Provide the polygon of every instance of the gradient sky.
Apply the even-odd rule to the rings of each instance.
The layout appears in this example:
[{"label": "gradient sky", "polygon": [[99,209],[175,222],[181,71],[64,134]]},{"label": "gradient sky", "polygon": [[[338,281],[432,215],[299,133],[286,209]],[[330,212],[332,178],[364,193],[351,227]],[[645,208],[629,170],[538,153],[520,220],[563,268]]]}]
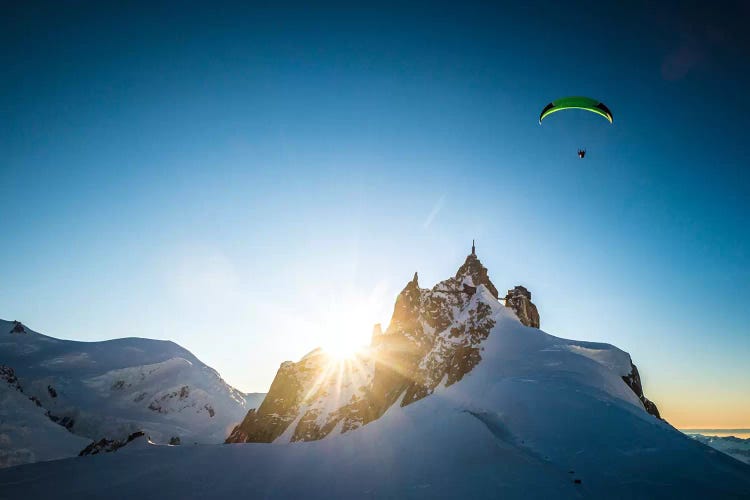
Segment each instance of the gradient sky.
[{"label": "gradient sky", "polygon": [[[189,349],[243,391],[266,391],[280,363],[343,337],[366,344],[374,322],[388,323],[395,296],[417,270],[424,288],[455,273],[476,237],[478,254],[500,291],[521,283],[531,289],[545,331],[563,337],[612,343],[631,353],[642,374],[646,392],[672,424],[684,427],[750,427],[750,153],[747,123],[750,47],[742,24],[750,15],[746,2],[707,7],[681,2],[591,2],[575,6],[546,2],[492,8],[431,2],[377,9],[331,4],[311,10],[289,4],[199,5],[145,3],[129,7],[77,2],[0,6],[0,315],[55,337],[94,341],[130,335],[173,340]],[[614,125],[585,112],[559,113],[538,125],[538,113],[551,99],[584,94],[603,100],[614,112]],[[590,153],[582,162],[575,154],[579,145]]]}]

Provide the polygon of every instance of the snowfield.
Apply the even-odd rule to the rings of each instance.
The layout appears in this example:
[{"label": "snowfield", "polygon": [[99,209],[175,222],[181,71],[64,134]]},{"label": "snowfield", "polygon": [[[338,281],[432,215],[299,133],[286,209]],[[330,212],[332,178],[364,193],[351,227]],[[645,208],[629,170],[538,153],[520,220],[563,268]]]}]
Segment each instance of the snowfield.
[{"label": "snowfield", "polygon": [[[224,382],[216,371],[207,366],[187,350],[172,342],[137,338],[129,338],[98,342],[80,342],[56,339],[37,333],[15,322],[0,321],[0,365],[13,369],[20,389],[0,380],[0,397],[3,403],[0,412],[0,467],[33,461],[75,456],[90,443],[102,439],[123,440],[133,432],[144,431],[155,443],[167,443],[175,436],[184,444],[222,443],[234,425],[241,420],[250,407],[245,395]],[[259,402],[259,395],[251,395],[252,405]]]},{"label": "snowfield", "polygon": [[[394,403],[381,418],[345,434],[334,432],[320,441],[193,446],[149,446],[102,455],[27,465],[0,470],[0,497],[10,499],[40,498],[51,495],[71,499],[101,498],[105,487],[107,499],[220,498],[723,498],[750,498],[750,467],[685,435],[645,411],[641,401],[621,378],[630,372],[630,355],[612,345],[564,340],[520,324],[513,312],[500,304],[482,285],[474,298],[489,303],[496,324],[482,345],[481,362],[461,380],[449,387],[439,386],[433,394],[404,407]],[[96,387],[105,387],[116,375]]]},{"label": "snowfield", "polygon": [[87,438],[73,435],[64,427],[50,420],[43,409],[16,388],[0,380],[0,468],[32,462],[57,459],[74,456],[92,441]]}]

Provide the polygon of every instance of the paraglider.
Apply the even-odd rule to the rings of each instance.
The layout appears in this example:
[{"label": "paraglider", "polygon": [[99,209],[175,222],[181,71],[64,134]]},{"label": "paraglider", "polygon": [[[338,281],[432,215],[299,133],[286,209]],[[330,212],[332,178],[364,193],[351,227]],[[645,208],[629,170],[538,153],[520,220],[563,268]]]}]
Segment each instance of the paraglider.
[{"label": "paraglider", "polygon": [[613,115],[607,106],[601,102],[587,97],[566,97],[554,101],[545,106],[540,115],[539,120],[540,125],[544,119],[551,114],[559,111],[573,109],[581,109],[595,113],[605,118],[611,123],[613,123]]},{"label": "paraglider", "polygon": [[[603,103],[597,100],[588,97],[576,96],[558,99],[553,101],[543,108],[538,119],[540,124],[548,116],[559,111],[574,109],[579,109],[591,112],[603,117],[611,123],[613,123],[613,115],[607,106]],[[578,157],[581,159],[585,158],[586,153],[586,149],[578,149]]]}]

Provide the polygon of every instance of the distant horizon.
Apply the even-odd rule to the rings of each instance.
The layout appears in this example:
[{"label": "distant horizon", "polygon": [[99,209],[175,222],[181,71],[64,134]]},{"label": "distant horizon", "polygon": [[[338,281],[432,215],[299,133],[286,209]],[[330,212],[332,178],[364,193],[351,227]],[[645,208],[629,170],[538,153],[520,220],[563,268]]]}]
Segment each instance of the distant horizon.
[{"label": "distant horizon", "polygon": [[722,438],[731,437],[735,437],[739,439],[746,439],[750,440],[750,429],[686,429],[678,428],[679,431],[685,434],[694,434],[709,437],[718,437]]},{"label": "distant horizon", "polygon": [[750,433],[750,428],[742,429],[736,429],[730,428],[726,429],[720,428],[715,428],[717,429],[712,428],[708,429],[704,428],[680,428],[677,430],[686,431],[704,431],[709,432],[713,431],[722,432],[737,432]]}]

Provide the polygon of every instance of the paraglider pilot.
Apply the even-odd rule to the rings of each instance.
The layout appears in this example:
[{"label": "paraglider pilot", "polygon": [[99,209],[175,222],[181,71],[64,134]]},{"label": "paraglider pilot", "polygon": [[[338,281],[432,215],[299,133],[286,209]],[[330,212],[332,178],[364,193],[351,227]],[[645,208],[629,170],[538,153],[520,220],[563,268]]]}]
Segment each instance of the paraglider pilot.
[{"label": "paraglider pilot", "polygon": [[586,150],[584,149],[580,149],[579,148],[578,153],[579,158],[583,159],[584,158],[586,154]]}]

